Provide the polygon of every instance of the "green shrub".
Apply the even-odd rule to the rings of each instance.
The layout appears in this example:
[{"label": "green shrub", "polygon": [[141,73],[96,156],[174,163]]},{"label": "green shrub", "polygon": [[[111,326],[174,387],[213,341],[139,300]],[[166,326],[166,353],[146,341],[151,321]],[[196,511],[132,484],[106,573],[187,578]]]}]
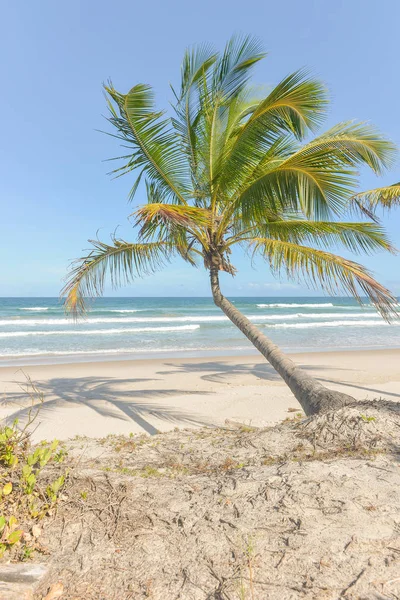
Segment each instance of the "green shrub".
[{"label": "green shrub", "polygon": [[65,484],[68,471],[60,472],[60,463],[64,460],[65,452],[57,439],[51,442],[43,442],[36,447],[32,447],[27,429],[36,417],[31,418],[29,413],[28,425],[20,430],[17,419],[10,425],[0,426],[0,559],[4,556],[6,552],[16,551],[22,560],[27,560],[36,548],[35,535],[33,543],[29,531],[41,519],[49,513],[58,500],[61,491]]}]

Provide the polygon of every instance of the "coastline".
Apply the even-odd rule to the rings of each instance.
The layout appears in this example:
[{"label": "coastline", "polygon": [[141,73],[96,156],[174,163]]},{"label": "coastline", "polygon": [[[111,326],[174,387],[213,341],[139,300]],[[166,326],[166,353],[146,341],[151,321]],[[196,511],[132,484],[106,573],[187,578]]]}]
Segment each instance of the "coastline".
[{"label": "coastline", "polygon": [[[0,299],[0,370],[5,367],[25,367],[43,364],[57,364],[132,361],[147,359],[163,360],[193,358],[222,359],[227,356],[257,356],[257,352],[241,333],[215,305],[210,297],[196,298],[131,298],[98,298],[86,316],[77,323],[67,318],[58,298],[31,299],[23,298]],[[354,350],[377,350],[389,348],[400,348],[399,328],[386,324],[369,302],[361,306],[353,299],[324,297],[282,297],[232,297],[235,306],[264,332],[286,353],[294,353]]]},{"label": "coastline", "polygon": [[[300,410],[300,406],[282,380],[259,354],[252,355],[185,358],[144,359],[32,365],[4,367],[0,369],[0,418],[19,419],[21,425],[26,422],[31,403],[24,389],[28,376],[42,393],[44,401],[35,424],[34,439],[66,439],[76,436],[100,437],[112,434],[146,433],[151,434],[176,428],[189,428],[205,426],[226,426],[227,422],[258,426],[272,425],[290,416],[288,409]],[[385,398],[396,402],[400,401],[400,349],[317,352],[292,354],[293,360],[312,374],[326,386],[343,391],[359,399]]]},{"label": "coastline", "polygon": [[[0,373],[3,368],[9,368],[22,369],[34,366],[70,365],[77,364],[150,361],[198,359],[222,360],[226,358],[233,359],[244,357],[260,357],[260,352],[250,345],[247,347],[218,349],[196,350],[180,349],[175,351],[167,350],[163,351],[158,349],[153,352],[139,350],[135,355],[131,352],[119,352],[106,354],[101,351],[98,355],[94,352],[85,353],[77,352],[73,355],[69,353],[58,355],[54,354],[24,355],[20,357],[0,358]],[[400,351],[400,343],[399,346],[353,346],[350,351],[347,347],[318,347],[305,349],[300,347],[291,348],[280,346],[282,351],[291,356],[295,356],[307,354],[325,354],[349,352],[371,352]]]}]

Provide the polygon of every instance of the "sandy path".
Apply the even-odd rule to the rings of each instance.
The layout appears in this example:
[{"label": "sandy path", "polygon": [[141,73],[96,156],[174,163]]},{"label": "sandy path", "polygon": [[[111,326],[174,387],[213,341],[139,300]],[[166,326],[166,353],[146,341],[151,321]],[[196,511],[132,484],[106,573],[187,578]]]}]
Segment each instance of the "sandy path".
[{"label": "sandy path", "polygon": [[[59,438],[65,439],[78,435],[100,437],[112,433],[146,432],[150,434],[179,427],[191,427],[201,425],[222,425],[228,419],[256,425],[266,425],[285,419],[289,408],[300,408],[291,393],[267,363],[255,356],[221,358],[142,360],[29,366],[22,370],[15,367],[0,368],[0,417],[19,418],[21,423],[26,419],[29,406],[25,393],[21,388],[27,374],[43,392],[44,400],[37,423],[35,439]],[[292,358],[326,385],[348,393],[359,399],[383,397],[396,401],[400,400],[400,350],[296,354]]]}]

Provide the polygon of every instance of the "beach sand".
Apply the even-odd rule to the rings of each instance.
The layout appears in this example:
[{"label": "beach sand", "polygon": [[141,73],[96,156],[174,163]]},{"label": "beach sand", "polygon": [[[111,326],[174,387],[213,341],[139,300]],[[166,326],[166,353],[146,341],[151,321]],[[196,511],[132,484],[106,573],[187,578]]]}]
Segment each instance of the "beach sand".
[{"label": "beach sand", "polygon": [[[255,355],[250,356],[218,358],[162,359],[45,365],[0,368],[0,418],[19,419],[20,424],[26,422],[31,403],[24,388],[27,375],[42,393],[44,400],[35,423],[34,440],[57,438],[66,439],[76,436],[102,437],[111,434],[147,433],[151,435],[178,427],[219,426],[235,422],[258,426],[267,426],[285,419],[290,413],[289,409],[301,409],[288,388],[265,360]],[[400,350],[299,353],[291,356],[296,362],[327,386],[347,393],[358,399],[384,398],[400,402]]]}]

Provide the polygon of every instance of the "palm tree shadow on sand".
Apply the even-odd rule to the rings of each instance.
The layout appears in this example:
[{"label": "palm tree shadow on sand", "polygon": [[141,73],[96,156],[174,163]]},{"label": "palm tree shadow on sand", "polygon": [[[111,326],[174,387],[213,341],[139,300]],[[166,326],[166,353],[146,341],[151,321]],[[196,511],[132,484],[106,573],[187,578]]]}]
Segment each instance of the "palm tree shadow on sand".
[{"label": "palm tree shadow on sand", "polygon": [[338,381],[326,378],[321,378],[320,376],[319,380],[329,384],[334,383],[359,390],[362,390],[366,392],[372,392],[372,393],[384,396],[388,396],[396,398],[400,398],[400,394],[386,390],[384,390],[368,387],[365,385],[357,385],[356,383],[347,381],[346,380],[342,381]]},{"label": "palm tree shadow on sand", "polygon": [[[247,375],[253,376],[257,379],[261,379],[272,382],[283,382],[282,378],[268,362],[240,363],[226,362],[218,360],[219,361],[184,362],[179,364],[175,363],[165,363],[166,366],[172,369],[156,371],[159,376],[172,375],[176,373],[199,374],[202,380],[211,382],[224,384],[231,382],[232,377]],[[301,368],[307,371],[330,370],[337,370],[336,367],[325,365],[321,366],[302,364]],[[353,370],[340,368],[340,370]],[[315,378],[320,379],[317,374]],[[265,360],[261,356],[261,361]]]},{"label": "palm tree shadow on sand", "polygon": [[[159,432],[149,421],[151,417],[181,426],[212,426],[212,422],[187,410],[177,409],[167,404],[154,402],[158,398],[165,398],[176,395],[197,395],[199,391],[171,389],[134,389],[135,385],[142,382],[157,381],[149,378],[115,379],[108,377],[91,377],[72,378],[54,378],[47,381],[35,381],[34,385],[43,396],[39,417],[47,418],[58,408],[84,405],[103,417],[135,422],[140,427],[151,436]],[[1,402],[3,406],[17,405],[19,408],[6,418],[8,422],[17,418],[21,425],[27,422],[31,408],[30,387],[28,383],[21,383],[21,392],[11,393]],[[201,394],[211,394],[212,392],[202,391]]]}]

